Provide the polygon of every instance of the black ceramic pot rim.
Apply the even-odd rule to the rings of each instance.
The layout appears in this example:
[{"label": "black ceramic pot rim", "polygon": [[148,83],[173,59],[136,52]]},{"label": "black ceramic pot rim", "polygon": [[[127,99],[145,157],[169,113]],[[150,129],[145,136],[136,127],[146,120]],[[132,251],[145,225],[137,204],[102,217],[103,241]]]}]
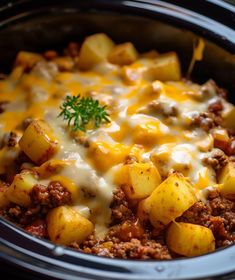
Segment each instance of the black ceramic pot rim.
[{"label": "black ceramic pot rim", "polygon": [[[217,251],[217,252],[198,257],[178,260],[162,261],[139,261],[111,259],[84,254],[71,249],[56,246],[50,242],[36,238],[1,218],[0,221],[0,259],[6,262],[10,262],[22,268],[55,278],[62,279],[144,279],[192,279],[205,278],[228,274],[235,271],[235,246],[231,246]],[[235,50],[235,33],[233,29],[214,19],[198,13],[178,6],[160,1],[103,1],[66,1],[57,0],[57,6],[63,2],[63,7],[69,6],[67,12],[90,11],[91,5],[93,12],[101,11],[124,12],[127,14],[132,14],[142,15],[146,17],[158,17],[158,19],[168,22],[193,31],[217,43],[221,46],[232,52]],[[55,2],[51,0],[47,0],[48,5],[42,8],[43,4],[38,1],[26,0],[22,0],[18,2],[12,2],[11,6],[7,5],[0,9],[0,27],[15,22],[18,18],[27,16],[47,10],[55,14],[59,9],[54,7]],[[222,14],[228,11],[221,10]]]},{"label": "black ceramic pot rim", "polygon": [[[57,0],[55,6],[55,0],[47,0],[44,4],[40,1],[26,0],[14,0],[10,1],[5,1],[5,5],[0,6],[0,28],[4,27],[7,23],[12,23],[22,17],[31,16],[38,13],[48,11],[55,14],[62,8],[69,13],[81,11],[98,12],[105,12],[103,11],[114,12],[136,14],[159,19],[166,22],[192,31],[206,38],[211,40],[231,52],[235,52],[235,32],[233,27],[235,24],[235,6],[229,4],[221,0],[197,0],[196,4],[189,5],[187,0],[181,0],[180,2],[177,0],[168,0],[164,1],[158,0],[81,0],[74,0],[67,1],[61,0]],[[178,5],[181,1],[181,6]]]},{"label": "black ceramic pot rim", "polygon": [[1,218],[0,223],[1,230],[0,245],[0,259],[6,262],[10,262],[22,268],[41,274],[60,279],[79,279],[95,279],[124,279],[137,280],[141,279],[145,280],[162,279],[160,280],[173,279],[196,279],[208,277],[231,275],[235,268],[235,247],[231,246],[219,250],[215,253],[210,253],[202,256],[177,260],[159,261],[149,261],[131,260],[111,259],[103,257],[99,257],[83,253],[79,253],[75,250],[65,248],[61,246],[57,246],[48,241],[37,238],[16,227],[11,223]]}]

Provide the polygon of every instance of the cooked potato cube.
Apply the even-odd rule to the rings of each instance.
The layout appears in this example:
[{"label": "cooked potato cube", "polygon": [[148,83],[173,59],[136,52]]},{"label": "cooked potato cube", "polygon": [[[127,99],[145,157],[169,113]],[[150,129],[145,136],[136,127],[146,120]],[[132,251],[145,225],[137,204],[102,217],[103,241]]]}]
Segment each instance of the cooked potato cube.
[{"label": "cooked potato cube", "polygon": [[140,201],[138,205],[137,212],[137,217],[141,220],[139,221],[144,222],[148,220],[149,220],[149,215],[151,207],[151,202],[148,196],[148,198],[145,199]]},{"label": "cooked potato cube", "polygon": [[158,221],[166,225],[180,216],[196,202],[197,200],[191,184],[182,174],[178,173],[173,173],[154,190],[148,199],[149,199],[151,204],[149,216],[150,220],[153,225],[158,225]]},{"label": "cooked potato cube", "polygon": [[218,148],[224,151],[226,151],[227,148],[229,144],[230,139],[228,133],[226,129],[221,129],[217,128],[212,131],[212,133],[214,141],[214,147]]},{"label": "cooked potato cube", "polygon": [[167,126],[160,121],[161,120],[156,119],[156,120],[138,124],[133,130],[133,135],[132,133],[133,140],[135,143],[147,146],[155,145],[162,137],[168,134],[169,130]]},{"label": "cooked potato cube", "polygon": [[2,185],[1,181],[0,183],[0,209],[1,209],[8,206],[10,202],[6,195],[6,190],[7,192],[8,187],[4,185]]},{"label": "cooked potato cube", "polygon": [[235,124],[234,119],[235,121],[235,107],[233,107],[235,106],[231,107],[231,109],[223,115],[223,126],[227,128],[229,128],[235,130]]},{"label": "cooked potato cube", "polygon": [[38,182],[36,176],[33,172],[24,170],[26,171],[23,171],[19,174],[15,175],[13,182],[7,190],[6,193],[7,198],[12,202],[24,207],[26,207],[30,205],[31,201],[30,197],[30,193],[33,188]]},{"label": "cooked potato cube", "polygon": [[201,255],[215,250],[215,239],[213,234],[210,229],[203,226],[187,223],[177,223],[173,222],[170,226],[167,232],[167,244],[170,249],[176,253],[187,257],[191,257]]},{"label": "cooked potato cube", "polygon": [[100,34],[95,34],[90,36],[86,38],[81,47],[80,51],[78,64],[81,69],[86,70],[93,67],[96,64],[106,60],[108,56],[108,55],[114,46],[114,44],[112,40],[106,35],[102,33],[98,33]]},{"label": "cooked potato cube", "polygon": [[221,184],[219,188],[221,195],[229,199],[234,200],[235,200],[235,162],[229,162],[223,169],[218,179],[219,179],[219,183]]},{"label": "cooked potato cube", "polygon": [[150,163],[133,163],[125,166],[129,169],[128,170],[129,180],[123,184],[123,188],[125,192],[129,199],[142,199],[148,197],[153,191],[161,182],[161,177],[156,167]]},{"label": "cooked potato cube", "polygon": [[179,59],[176,53],[174,52],[168,52],[170,53],[163,54],[158,56],[155,60],[154,64],[147,69],[143,75],[144,78],[151,81],[155,80],[166,81],[179,81],[181,78],[181,69]]},{"label": "cooked potato cube", "polygon": [[105,142],[97,142],[91,144],[88,151],[88,156],[89,160],[94,167],[101,172],[105,172],[109,170],[111,167],[120,163],[124,162],[125,159],[130,152],[130,147],[127,146],[123,144],[117,143],[116,143],[112,145]]},{"label": "cooked potato cube", "polygon": [[24,51],[20,51],[17,56],[16,58],[15,65],[17,66],[21,66],[25,69],[30,69],[38,62],[42,60],[44,60],[42,56],[36,53],[28,52]]},{"label": "cooked potato cube", "polygon": [[58,148],[58,142],[53,134],[53,132],[51,128],[47,123],[42,120],[35,120],[28,126],[19,142],[20,147],[29,158],[37,164],[41,164],[45,162],[55,154]]},{"label": "cooked potato cube", "polygon": [[79,212],[70,207],[66,206],[62,206],[55,208],[48,213],[47,218],[47,227],[49,236],[51,241],[63,245],[68,245],[72,243],[72,242],[76,242],[80,243],[84,241],[92,232],[94,227],[92,223],[87,219],[82,216]]},{"label": "cooked potato cube", "polygon": [[124,65],[128,65],[132,63],[137,60],[138,54],[138,53],[133,44],[129,42],[123,44],[121,44],[114,47],[111,51],[108,56],[108,61],[112,63],[113,64]]}]

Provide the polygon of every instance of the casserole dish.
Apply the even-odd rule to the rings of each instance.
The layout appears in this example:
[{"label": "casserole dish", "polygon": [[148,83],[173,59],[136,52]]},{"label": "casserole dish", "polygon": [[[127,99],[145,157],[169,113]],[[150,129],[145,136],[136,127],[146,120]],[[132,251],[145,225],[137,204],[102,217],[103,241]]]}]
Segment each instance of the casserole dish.
[{"label": "casserole dish", "polygon": [[[234,50],[233,32],[228,26],[209,20],[204,17],[162,2],[149,2],[129,1],[120,3],[115,0],[112,4],[101,1],[92,1],[92,10],[89,4],[82,1],[76,4],[72,1],[66,4],[62,3],[57,8],[53,8],[53,3],[48,2],[46,7],[38,7],[34,3],[31,11],[27,13],[25,9],[32,2],[24,1],[9,8],[3,8],[3,17],[1,33],[2,38],[9,38],[9,40],[1,41],[1,47],[5,56],[1,58],[4,73],[16,52],[22,49],[41,51],[51,47],[63,47],[63,41],[68,41],[75,36],[83,36],[95,32],[102,31],[112,36],[116,41],[129,40],[133,42],[143,51],[156,44],[159,50],[167,51],[172,49],[172,41],[174,41],[174,47],[180,54],[184,70],[186,70],[191,54],[192,41],[195,35],[189,31],[186,32],[163,23],[150,19],[146,19],[146,15],[171,23],[177,23],[180,27],[184,26],[213,41],[218,43],[228,51],[224,50],[208,42],[203,62],[197,65],[194,72],[195,79],[199,81],[211,77],[230,90],[234,88],[233,78],[234,72],[234,58],[228,53]],[[137,279],[142,275],[147,279],[162,279],[177,278],[181,279],[205,277],[221,274],[230,273],[234,270],[234,246],[198,258],[185,260],[166,262],[145,262],[141,268],[141,262],[136,262],[104,259],[77,253],[73,251],[60,248],[41,240],[36,239],[15,228],[7,222],[2,221],[2,257],[6,260],[17,263],[21,266],[36,269],[34,260],[37,259],[38,272],[63,279],[77,276],[98,279],[110,278]],[[126,16],[122,15],[123,20],[114,32],[110,27],[116,25],[122,11],[127,12]],[[144,27],[145,33],[140,38],[138,32],[138,26]],[[222,257],[226,265],[219,265],[215,267],[216,260],[220,262]],[[196,267],[202,267],[201,263],[208,267],[197,272]],[[222,41],[220,33],[211,32],[218,28],[223,34]],[[184,12],[185,20],[180,19],[179,12]],[[60,34],[52,31],[61,26]],[[18,16],[12,17],[17,7]],[[203,21],[196,24],[197,16]],[[52,272],[45,269],[48,264]],[[16,252],[22,254],[16,258]],[[224,12],[229,14],[228,10],[224,9]],[[26,260],[30,254],[31,260]],[[19,234],[16,241],[15,234]],[[24,239],[29,240],[26,245]],[[183,40],[178,40],[180,35]],[[201,23],[204,29],[200,28]],[[28,250],[32,250],[32,254]]]}]

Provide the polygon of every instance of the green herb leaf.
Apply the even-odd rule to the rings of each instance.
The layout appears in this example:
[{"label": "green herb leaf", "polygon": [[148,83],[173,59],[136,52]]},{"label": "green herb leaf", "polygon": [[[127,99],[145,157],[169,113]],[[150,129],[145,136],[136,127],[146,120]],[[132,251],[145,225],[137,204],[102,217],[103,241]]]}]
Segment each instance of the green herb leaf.
[{"label": "green herb leaf", "polygon": [[73,131],[81,130],[85,133],[87,125],[91,122],[93,122],[95,127],[96,128],[100,127],[101,124],[110,122],[109,115],[105,110],[107,106],[100,106],[99,101],[94,99],[90,97],[84,97],[80,98],[80,95],[76,96],[66,96],[65,100],[60,107],[61,111],[62,110],[58,117],[62,116],[64,120],[68,122],[68,126],[72,127]]}]

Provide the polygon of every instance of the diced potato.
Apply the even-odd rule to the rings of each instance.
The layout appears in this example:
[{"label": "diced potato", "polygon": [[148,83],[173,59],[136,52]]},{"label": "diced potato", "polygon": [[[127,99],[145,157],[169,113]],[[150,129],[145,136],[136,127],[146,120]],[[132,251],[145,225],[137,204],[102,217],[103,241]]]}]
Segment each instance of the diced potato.
[{"label": "diced potato", "polygon": [[118,45],[116,45],[111,51],[108,56],[108,61],[112,63],[113,64],[124,65],[128,65],[132,63],[137,59],[138,55],[138,53],[133,44],[129,42]]},{"label": "diced potato", "polygon": [[38,62],[45,59],[40,55],[36,53],[28,52],[24,51],[20,51],[17,55],[15,63],[16,66],[21,66],[25,69],[30,69]]},{"label": "diced potato", "polygon": [[139,221],[144,222],[148,220],[149,220],[149,215],[151,207],[151,201],[148,196],[148,198],[145,199],[140,201],[138,204],[137,213],[137,217],[141,220]]},{"label": "diced potato", "polygon": [[19,142],[20,147],[29,158],[37,164],[41,164],[45,162],[55,154],[58,148],[58,142],[57,140],[53,134],[53,132],[51,128],[45,121],[41,120],[35,120],[28,126]]},{"label": "diced potato", "polygon": [[142,199],[148,197],[153,191],[161,182],[161,177],[156,167],[150,163],[135,163],[127,165],[126,166],[127,170],[128,168],[127,182],[124,182],[122,186],[126,194],[129,199]]},{"label": "diced potato", "polygon": [[19,174],[15,175],[13,182],[7,190],[6,193],[7,198],[12,202],[24,207],[26,207],[30,205],[31,201],[30,197],[30,193],[33,188],[38,182],[36,176],[33,172],[25,170]]},{"label": "diced potato", "polygon": [[81,69],[86,70],[93,67],[96,64],[106,60],[111,50],[113,49],[114,45],[113,41],[106,35],[102,33],[98,33],[100,34],[95,34],[90,36],[86,38],[81,47],[80,51],[78,64]]},{"label": "diced potato", "polygon": [[215,239],[213,234],[210,229],[203,226],[187,223],[177,223],[173,222],[170,226],[167,232],[167,244],[170,249],[176,253],[187,257],[191,257],[200,255],[211,252],[215,250]]},{"label": "diced potato", "polygon": [[56,181],[61,183],[64,188],[65,188],[71,193],[72,201],[75,202],[78,200],[79,196],[79,187],[70,179],[64,176],[59,175],[55,175],[50,178],[51,181]]},{"label": "diced potato", "polygon": [[97,142],[91,144],[88,151],[88,156],[89,160],[91,163],[97,170],[101,172],[105,172],[115,165],[124,162],[125,158],[129,155],[130,151],[130,147],[123,144],[117,143],[113,145],[109,144],[106,142]]},{"label": "diced potato", "polygon": [[143,75],[144,78],[151,81],[155,80],[166,81],[179,81],[181,78],[181,69],[179,59],[176,53],[174,52],[170,52],[165,54],[160,55],[155,59],[154,64],[147,69]]},{"label": "diced potato", "polygon": [[156,120],[138,124],[133,130],[133,135],[132,133],[133,140],[135,143],[144,145],[145,146],[150,146],[156,144],[164,136],[169,133],[168,127],[159,120],[156,119]]},{"label": "diced potato", "polygon": [[76,242],[80,243],[84,241],[92,232],[94,227],[92,223],[87,219],[82,216],[79,212],[70,207],[66,206],[62,206],[55,208],[48,213],[47,218],[47,227],[49,236],[51,241],[63,245],[68,245],[72,243],[72,242]]},{"label": "diced potato", "polygon": [[235,200],[235,162],[229,162],[222,170],[222,171],[218,178],[219,183],[221,184],[219,188],[221,195],[229,199],[234,200]]},{"label": "diced potato", "polygon": [[219,128],[212,130],[212,134],[214,139],[214,147],[218,148],[224,151],[227,149],[230,139],[228,133],[226,129],[217,129]]},{"label": "diced potato", "polygon": [[191,184],[182,174],[178,173],[173,173],[154,190],[148,199],[151,203],[149,216],[150,220],[153,225],[158,225],[158,221],[166,225],[180,216],[196,202],[197,200]]},{"label": "diced potato", "polygon": [[225,112],[227,113],[223,115],[223,126],[227,128],[229,128],[235,130],[235,121],[234,123],[235,117],[235,108],[234,106],[227,112]]},{"label": "diced potato", "polygon": [[8,188],[7,186],[1,185],[1,182],[0,185],[0,209],[1,209],[8,206],[10,202],[6,195],[6,192]]}]

